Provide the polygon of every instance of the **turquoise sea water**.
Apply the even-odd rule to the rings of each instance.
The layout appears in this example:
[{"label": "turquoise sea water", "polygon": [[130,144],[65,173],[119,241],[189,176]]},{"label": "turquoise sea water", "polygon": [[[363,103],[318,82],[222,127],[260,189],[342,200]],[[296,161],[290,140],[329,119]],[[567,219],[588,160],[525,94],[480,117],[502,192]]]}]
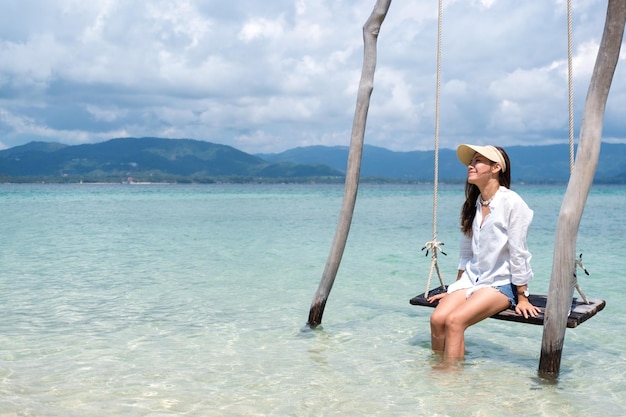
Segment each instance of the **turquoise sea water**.
[{"label": "turquoise sea water", "polygon": [[[430,351],[429,308],[410,306],[409,299],[424,289],[431,261],[419,249],[432,238],[432,189],[430,185],[362,185],[345,254],[320,328],[308,332],[305,327],[311,300],[319,283],[336,226],[344,187],[319,185],[13,185],[0,185],[0,416],[343,416],[347,415],[390,416],[626,416],[626,333],[626,297],[624,293],[626,187],[594,186],[587,203],[577,244],[590,275],[579,278],[586,295],[607,300],[606,310],[576,329],[567,329],[559,382],[554,385],[537,378],[542,327],[488,320],[469,329],[466,336],[468,354],[460,371],[440,372]],[[535,277],[531,284],[532,292],[547,293],[555,226],[564,190],[563,186],[523,186],[515,188],[536,212],[529,240]],[[458,250],[457,216],[462,200],[462,185],[444,185],[440,191],[437,230],[448,256],[439,258],[444,278],[451,283],[456,273]]]}]

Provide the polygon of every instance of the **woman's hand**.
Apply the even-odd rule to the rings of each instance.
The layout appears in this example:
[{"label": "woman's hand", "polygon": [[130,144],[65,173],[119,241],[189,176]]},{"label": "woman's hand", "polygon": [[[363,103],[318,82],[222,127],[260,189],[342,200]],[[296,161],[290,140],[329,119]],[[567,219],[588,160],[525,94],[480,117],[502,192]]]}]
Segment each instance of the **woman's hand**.
[{"label": "woman's hand", "polygon": [[530,316],[537,317],[541,310],[537,307],[531,304],[529,300],[525,297],[519,297],[518,303],[515,309],[516,313],[523,315],[526,319]]},{"label": "woman's hand", "polygon": [[446,291],[432,296],[426,299],[429,303],[433,303],[436,301],[441,299],[447,295]]}]

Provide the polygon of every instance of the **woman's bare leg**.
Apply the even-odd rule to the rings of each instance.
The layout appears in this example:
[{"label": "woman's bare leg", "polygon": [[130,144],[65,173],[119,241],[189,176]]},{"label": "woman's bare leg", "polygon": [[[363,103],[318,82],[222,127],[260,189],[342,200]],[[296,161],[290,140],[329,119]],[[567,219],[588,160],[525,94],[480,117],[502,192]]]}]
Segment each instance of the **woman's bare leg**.
[{"label": "woman's bare leg", "polygon": [[466,301],[466,290],[458,290],[442,298],[432,314],[430,319],[431,333],[431,342],[432,350],[437,353],[443,354],[445,346],[446,329],[445,326],[448,315],[460,305]]},{"label": "woman's bare leg", "polygon": [[459,304],[452,310],[447,315],[445,323],[445,334],[444,359],[462,359],[465,353],[464,332],[468,327],[481,321],[509,307],[510,303],[507,297],[495,288],[483,288],[473,293],[465,302]]}]

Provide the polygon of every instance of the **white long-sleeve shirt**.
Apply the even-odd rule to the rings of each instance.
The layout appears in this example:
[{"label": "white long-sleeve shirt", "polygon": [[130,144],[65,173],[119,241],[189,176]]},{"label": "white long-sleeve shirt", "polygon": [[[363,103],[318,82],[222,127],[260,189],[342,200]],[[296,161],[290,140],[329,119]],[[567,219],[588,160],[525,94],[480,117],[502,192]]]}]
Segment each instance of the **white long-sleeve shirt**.
[{"label": "white long-sleeve shirt", "polygon": [[495,287],[511,283],[518,285],[525,285],[534,276],[530,265],[531,255],[527,246],[527,233],[533,217],[533,212],[519,195],[506,187],[500,186],[489,206],[490,212],[483,220],[482,209],[479,201],[476,202],[476,215],[472,225],[472,236],[468,237],[464,234],[461,240],[459,270],[464,270],[462,276],[454,283],[448,287],[448,293],[461,289],[468,289],[468,296],[478,288],[489,286]]}]

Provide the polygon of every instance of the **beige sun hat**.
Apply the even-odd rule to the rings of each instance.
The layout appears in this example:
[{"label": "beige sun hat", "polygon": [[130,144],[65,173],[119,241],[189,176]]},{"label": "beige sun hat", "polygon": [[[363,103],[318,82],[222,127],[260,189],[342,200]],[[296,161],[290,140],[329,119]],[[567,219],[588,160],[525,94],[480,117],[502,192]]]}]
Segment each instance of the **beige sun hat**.
[{"label": "beige sun hat", "polygon": [[500,164],[503,173],[507,168],[506,163],[502,154],[498,149],[491,145],[482,146],[476,145],[463,144],[458,146],[457,151],[457,157],[465,166],[469,165],[475,153],[479,153],[491,161]]}]

